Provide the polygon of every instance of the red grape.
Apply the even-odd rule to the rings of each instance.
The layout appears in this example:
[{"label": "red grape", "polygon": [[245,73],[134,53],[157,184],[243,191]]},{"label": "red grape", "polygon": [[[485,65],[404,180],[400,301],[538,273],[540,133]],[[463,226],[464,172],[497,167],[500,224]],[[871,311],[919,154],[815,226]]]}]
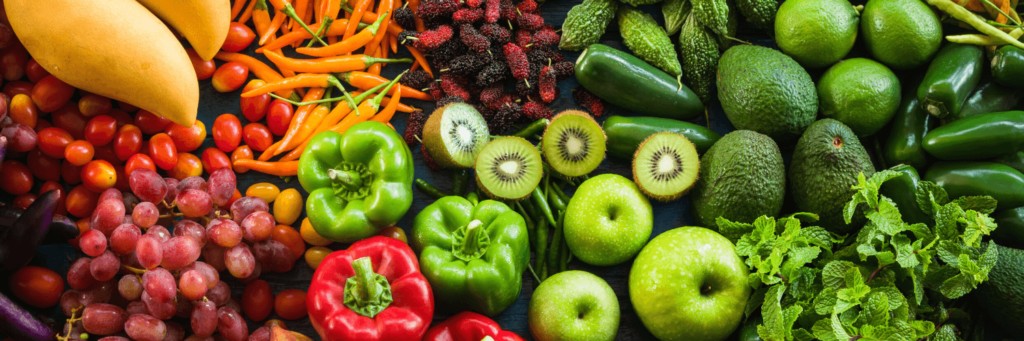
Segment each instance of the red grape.
[{"label": "red grape", "polygon": [[166,328],[166,333],[162,341],[180,341],[184,340],[185,336],[185,330],[183,326],[179,323],[173,321],[165,322]]},{"label": "red grape", "polygon": [[264,211],[257,211],[250,214],[241,222],[241,226],[243,229],[243,236],[246,241],[253,242],[257,242],[265,240],[271,237],[271,234],[276,223],[275,219],[271,213]]},{"label": "red grape", "polygon": [[227,303],[230,299],[230,288],[226,282],[220,281],[215,287],[208,290],[206,297],[211,301],[215,303],[218,307],[223,305]]},{"label": "red grape", "polygon": [[[108,189],[101,194],[100,198],[91,218],[91,228],[99,231],[106,235],[113,231],[115,228],[124,222],[126,210],[123,199],[118,190],[114,189]],[[116,196],[107,193],[118,192]]]},{"label": "red grape", "polygon": [[196,261],[201,254],[201,245],[197,240],[191,237],[181,236],[177,236],[170,239],[162,245],[163,251],[162,267],[168,270],[178,270]]},{"label": "red grape", "polygon": [[159,319],[164,320],[174,317],[177,311],[177,306],[173,300],[164,301],[160,301],[153,298],[146,292],[144,290],[141,301],[144,303],[149,314]]},{"label": "red grape", "polygon": [[135,224],[142,228],[148,228],[156,223],[159,218],[159,210],[153,202],[143,201],[135,206],[132,213],[132,219]]},{"label": "red grape", "polygon": [[98,282],[92,277],[90,270],[91,258],[85,257],[81,257],[76,260],[69,268],[67,275],[67,283],[72,289],[83,290],[90,288]]},{"label": "red grape", "polygon": [[255,263],[255,259],[249,248],[246,244],[239,244],[229,249],[225,253],[225,264],[229,272],[236,278],[246,278],[254,271]]},{"label": "red grape", "polygon": [[141,279],[136,275],[130,274],[128,275],[122,276],[118,283],[118,290],[123,299],[129,301],[134,301],[140,298],[142,291]]},{"label": "red grape", "polygon": [[165,186],[167,190],[165,198],[171,199],[176,198],[178,191],[178,187],[181,182],[177,179],[167,177],[163,179],[165,183]]},{"label": "red grape", "polygon": [[203,251],[203,255],[202,257],[205,262],[218,271],[222,271],[226,269],[224,259],[225,249],[216,245],[212,243],[209,243],[204,246]]},{"label": "red grape", "polygon": [[216,304],[212,301],[208,300],[194,302],[194,307],[190,319],[192,330],[195,335],[200,336],[210,336],[215,332],[218,324]]},{"label": "red grape", "polygon": [[205,244],[207,239],[206,231],[203,226],[192,220],[184,219],[176,222],[174,227],[173,234],[175,236],[186,236],[194,238],[201,244]]},{"label": "red grape", "polygon": [[11,151],[20,152],[27,152],[36,148],[39,140],[37,133],[29,126],[19,123],[12,123],[0,130],[0,136],[3,136],[7,138],[7,146]]},{"label": "red grape", "polygon": [[212,209],[212,204],[210,196],[207,192],[195,189],[185,189],[184,191],[180,191],[175,200],[177,206],[180,212],[186,217],[192,218],[206,216]]},{"label": "red grape", "polygon": [[273,239],[253,244],[253,254],[257,261],[264,266],[267,271],[281,273],[290,271],[294,265],[295,259],[290,249],[284,244]]},{"label": "red grape", "polygon": [[177,190],[179,193],[187,189],[194,189],[204,191],[208,191],[208,185],[206,180],[201,177],[197,176],[190,176],[192,177],[187,177],[181,180],[180,181],[177,186]]},{"label": "red grape", "polygon": [[116,290],[116,284],[112,281],[107,281],[98,284],[87,290],[81,292],[81,302],[86,305],[93,303],[108,303]]},{"label": "red grape", "polygon": [[162,341],[167,334],[167,328],[163,321],[152,316],[144,314],[136,314],[129,317],[124,324],[124,329],[127,335],[132,339],[138,341]]},{"label": "red grape", "polygon": [[107,251],[95,258],[90,262],[90,272],[94,279],[101,282],[105,282],[114,278],[120,269],[120,260],[112,252]]},{"label": "red grape", "polygon": [[233,220],[237,223],[242,222],[247,216],[253,212],[260,211],[269,212],[269,207],[268,203],[258,198],[246,196],[248,197],[243,197],[237,200],[232,204],[230,209]]},{"label": "red grape", "polygon": [[213,267],[206,263],[201,261],[198,261],[187,267],[182,269],[182,271],[195,271],[203,277],[208,289],[214,288],[219,281],[219,274],[217,270]]},{"label": "red grape", "polygon": [[167,193],[166,184],[161,176],[154,171],[149,169],[137,169],[128,175],[130,185],[132,192],[144,201],[155,203],[161,202],[165,197]]},{"label": "red grape", "polygon": [[[127,304],[126,311],[129,316],[135,314],[149,314],[148,308],[146,306],[144,302],[140,300],[135,300],[137,301],[132,301]],[[140,297],[141,299],[141,293]],[[141,288],[140,291],[141,292]]]},{"label": "red grape", "polygon": [[245,341],[248,336],[248,328],[244,320],[236,310],[227,307],[223,307],[218,310],[218,331],[222,337],[229,341]]},{"label": "red grape", "polygon": [[141,230],[135,224],[127,223],[119,226],[112,232],[109,241],[110,245],[109,246],[112,251],[119,255],[127,255],[136,250],[138,240],[141,236]]},{"label": "red grape", "polygon": [[208,178],[208,182],[209,192],[214,205],[221,207],[226,206],[237,187],[235,172],[229,169],[219,169],[212,172]]},{"label": "red grape", "polygon": [[86,306],[82,314],[82,324],[85,331],[92,334],[101,335],[109,335],[118,333],[123,330],[127,316],[124,309],[115,305],[103,303],[95,303]]},{"label": "red grape", "polygon": [[140,237],[137,242],[135,252],[136,257],[142,267],[149,269],[153,269],[161,264],[163,257],[161,242],[158,237],[148,234]]},{"label": "red grape", "polygon": [[142,278],[142,281],[145,291],[153,298],[160,301],[169,301],[173,299],[176,293],[175,289],[176,287],[174,277],[168,270],[161,268],[157,268],[146,271]]},{"label": "red grape", "polygon": [[107,238],[101,231],[94,229],[90,229],[81,235],[79,239],[79,247],[82,251],[82,252],[91,257],[97,257],[107,250]]},{"label": "red grape", "polygon": [[80,300],[81,294],[78,290],[68,290],[61,295],[59,304],[62,311],[66,316],[71,316],[72,310],[81,308],[83,305]]},{"label": "red grape", "polygon": [[205,277],[195,270],[191,270],[189,271],[183,272],[179,280],[178,285],[180,291],[185,298],[193,301],[202,299],[208,289],[205,282],[206,281]]},{"label": "red grape", "polygon": [[239,244],[242,240],[243,232],[240,226],[232,220],[219,219],[210,222],[210,225],[207,230],[207,236],[211,242],[219,246],[227,248],[233,247]]},{"label": "red grape", "polygon": [[170,232],[163,226],[159,225],[155,225],[151,227],[146,231],[146,235],[151,235],[155,237],[162,243],[167,241],[171,236]]}]

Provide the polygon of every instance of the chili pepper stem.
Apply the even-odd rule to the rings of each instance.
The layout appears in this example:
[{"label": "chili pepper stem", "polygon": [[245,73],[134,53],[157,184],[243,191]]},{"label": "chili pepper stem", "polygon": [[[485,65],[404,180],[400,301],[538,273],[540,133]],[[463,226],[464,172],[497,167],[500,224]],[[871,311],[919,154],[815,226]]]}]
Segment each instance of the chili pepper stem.
[{"label": "chili pepper stem", "polygon": [[308,26],[299,16],[296,12],[293,6],[289,3],[285,2],[282,12],[283,13],[296,22],[306,31],[318,42],[323,45],[328,45],[325,41]]}]

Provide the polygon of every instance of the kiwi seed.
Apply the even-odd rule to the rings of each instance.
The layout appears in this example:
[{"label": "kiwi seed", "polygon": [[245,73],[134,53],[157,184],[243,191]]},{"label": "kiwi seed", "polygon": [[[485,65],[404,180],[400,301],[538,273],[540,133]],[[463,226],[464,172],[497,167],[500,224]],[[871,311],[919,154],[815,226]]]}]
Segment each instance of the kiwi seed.
[{"label": "kiwi seed", "polygon": [[479,112],[471,105],[459,102],[449,104],[436,109],[429,117],[423,127],[423,144],[437,164],[443,168],[470,168],[483,146],[491,137],[485,120]]},{"label": "kiwi seed", "polygon": [[695,146],[684,135],[672,132],[660,132],[650,136],[641,143],[634,155],[632,166],[634,180],[638,186],[647,196],[659,201],[672,201],[687,193],[695,185],[699,171],[699,159]]},{"label": "kiwi seed", "polygon": [[588,113],[577,110],[565,110],[553,117],[550,123],[543,133],[541,145],[544,156],[548,163],[556,172],[569,177],[575,177],[588,174],[598,167],[605,157],[606,145],[606,136],[602,128]]},{"label": "kiwi seed", "polygon": [[541,181],[543,174],[543,166],[540,153],[535,146],[523,138],[512,136],[505,136],[496,138],[484,145],[475,163],[475,172],[478,185],[489,197],[511,200],[518,200],[529,196]]}]

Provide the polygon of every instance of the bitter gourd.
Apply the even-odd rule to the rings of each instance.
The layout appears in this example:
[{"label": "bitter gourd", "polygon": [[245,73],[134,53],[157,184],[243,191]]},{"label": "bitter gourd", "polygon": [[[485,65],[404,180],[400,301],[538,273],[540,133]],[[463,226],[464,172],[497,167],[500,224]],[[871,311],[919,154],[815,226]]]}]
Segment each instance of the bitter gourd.
[{"label": "bitter gourd", "polygon": [[630,6],[621,6],[618,12],[618,23],[624,44],[638,57],[673,76],[679,77],[682,72],[680,63],[672,41],[665,31],[650,15]]},{"label": "bitter gourd", "polygon": [[696,18],[705,26],[709,28],[716,33],[723,35],[728,34],[729,7],[726,0],[691,0],[692,4],[692,11],[696,14]]},{"label": "bitter gourd", "polygon": [[662,5],[662,12],[665,22],[665,28],[666,32],[670,37],[678,33],[687,17],[692,10],[690,0],[667,0]]},{"label": "bitter gourd", "polygon": [[579,51],[594,43],[597,43],[611,21],[615,16],[619,5],[616,0],[583,0],[583,2],[571,8],[568,13],[562,27],[562,35],[559,44],[559,49],[571,51]]},{"label": "bitter gourd", "polygon": [[735,0],[738,8],[743,17],[757,29],[767,32],[772,32],[774,27],[774,20],[778,7],[778,0]]},{"label": "bitter gourd", "polygon": [[679,38],[680,48],[682,56],[683,76],[684,83],[688,84],[700,98],[703,103],[710,103],[715,82],[717,66],[720,55],[719,46],[714,35],[695,19],[694,20],[692,13],[682,26]]}]

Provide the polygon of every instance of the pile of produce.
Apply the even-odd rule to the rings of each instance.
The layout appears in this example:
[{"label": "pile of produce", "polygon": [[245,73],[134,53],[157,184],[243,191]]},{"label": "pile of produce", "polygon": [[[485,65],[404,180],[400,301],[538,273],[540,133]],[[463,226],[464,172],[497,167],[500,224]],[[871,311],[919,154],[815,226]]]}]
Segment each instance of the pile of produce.
[{"label": "pile of produce", "polygon": [[1011,339],[1024,332],[1024,76],[1024,24],[1011,0],[586,0],[570,2],[526,0],[233,0],[165,2],[118,0],[99,4],[10,0],[0,10],[0,338],[4,340],[434,340],[988,340]]}]

